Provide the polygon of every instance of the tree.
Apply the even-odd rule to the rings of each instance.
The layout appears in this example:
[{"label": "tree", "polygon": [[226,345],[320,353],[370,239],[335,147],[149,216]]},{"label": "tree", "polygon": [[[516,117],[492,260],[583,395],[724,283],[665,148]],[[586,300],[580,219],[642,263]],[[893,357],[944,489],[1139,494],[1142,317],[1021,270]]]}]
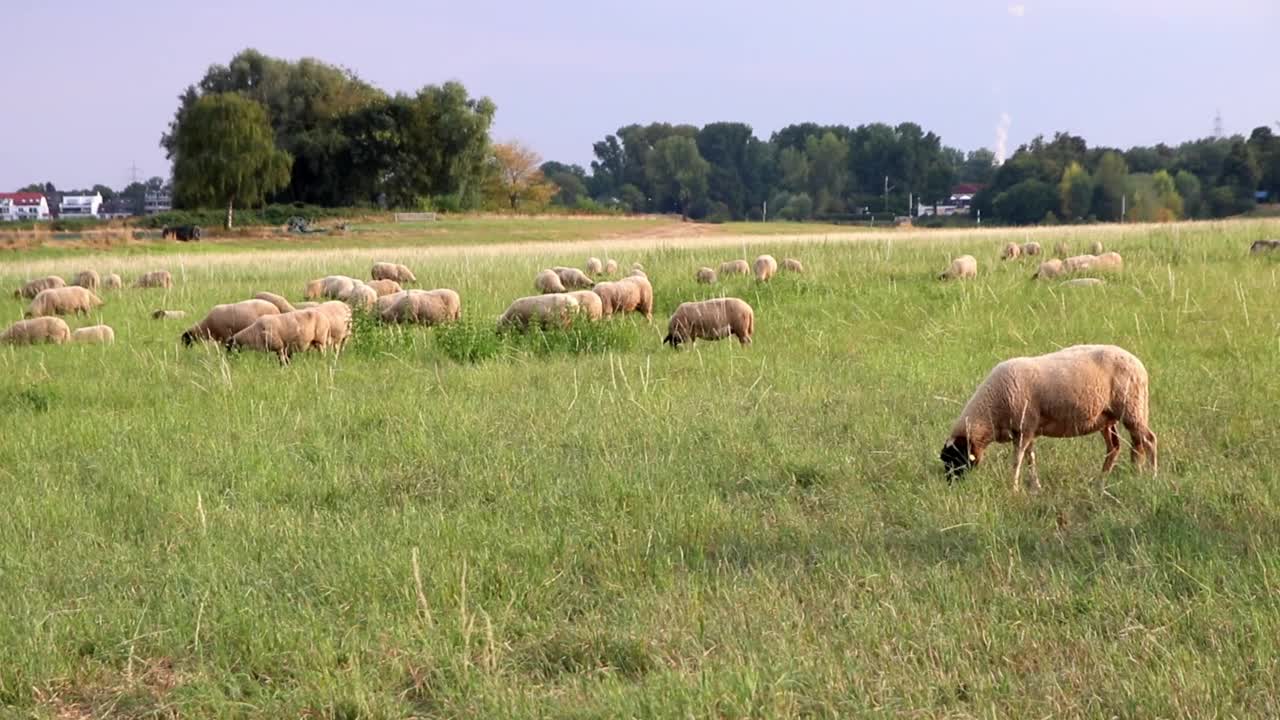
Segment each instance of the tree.
[{"label": "tree", "polygon": [[1258,189],[1267,192],[1269,197],[1274,201],[1280,200],[1280,137],[1275,136],[1269,127],[1259,126],[1252,131],[1248,143],[1259,169],[1260,177]]},{"label": "tree", "polygon": [[1085,218],[1089,215],[1093,192],[1093,180],[1087,171],[1077,162],[1073,161],[1064,172],[1058,187],[1060,201],[1059,208],[1059,217],[1068,222]]},{"label": "tree", "polygon": [[651,150],[645,164],[648,179],[656,194],[655,200],[662,206],[671,202],[686,219],[693,205],[705,198],[710,165],[700,156],[696,143],[691,138],[679,135],[674,135],[659,141]]},{"label": "tree", "polygon": [[1261,178],[1261,173],[1248,145],[1243,140],[1237,139],[1231,143],[1229,151],[1223,161],[1221,173],[1215,183],[1217,187],[1210,194],[1210,206],[1214,216],[1221,217],[1248,212],[1256,205],[1255,192]]},{"label": "tree", "polygon": [[808,161],[808,183],[815,211],[819,213],[838,212],[843,210],[843,197],[847,176],[848,144],[830,131],[820,137],[810,136],[806,142],[806,154]]},{"label": "tree", "polygon": [[1152,177],[1152,185],[1160,210],[1156,221],[1163,222],[1171,222],[1181,219],[1184,214],[1184,202],[1176,187],[1175,179],[1165,170],[1159,170]]},{"label": "tree", "polygon": [[496,144],[493,148],[493,157],[495,165],[497,190],[513,212],[523,203],[527,205],[536,205],[545,204],[556,192],[557,188],[548,181],[540,168],[541,158],[537,152],[518,142]]},{"label": "tree", "polygon": [[546,179],[556,186],[556,191],[551,201],[554,204],[566,207],[576,207],[582,199],[590,197],[588,193],[587,184],[588,178],[584,169],[577,165],[568,165],[554,161],[546,161],[539,167]]},{"label": "tree", "polygon": [[1107,152],[1101,156],[1094,174],[1095,188],[1092,204],[1093,214],[1103,221],[1120,221],[1122,212],[1127,182],[1128,168],[1122,156],[1115,152]]},{"label": "tree", "polygon": [[212,206],[225,203],[227,210],[225,228],[232,229],[234,206],[261,203],[268,194],[284,187],[288,183],[292,157],[276,147],[265,108],[258,103],[236,94],[212,94],[203,96],[189,109],[174,139],[174,166],[175,192],[181,203],[190,206]]},{"label": "tree", "polygon": [[996,196],[993,202],[993,209],[996,216],[1012,224],[1025,225],[1034,224],[1052,214],[1058,203],[1058,194],[1053,186],[1037,179],[1031,179],[1019,183],[1007,191]]},{"label": "tree", "polygon": [[1174,178],[1175,187],[1183,202],[1185,216],[1189,218],[1202,217],[1204,207],[1201,184],[1198,178],[1192,173],[1183,170],[1178,172]]},{"label": "tree", "polygon": [[117,197],[116,192],[111,188],[105,185],[99,184],[95,184],[91,189],[89,194],[97,193],[101,195],[104,201],[108,201]]},{"label": "tree", "polygon": [[984,148],[969,152],[963,163],[959,167],[957,175],[957,181],[963,183],[981,184],[985,185],[991,182],[995,172],[995,156],[993,151]]}]

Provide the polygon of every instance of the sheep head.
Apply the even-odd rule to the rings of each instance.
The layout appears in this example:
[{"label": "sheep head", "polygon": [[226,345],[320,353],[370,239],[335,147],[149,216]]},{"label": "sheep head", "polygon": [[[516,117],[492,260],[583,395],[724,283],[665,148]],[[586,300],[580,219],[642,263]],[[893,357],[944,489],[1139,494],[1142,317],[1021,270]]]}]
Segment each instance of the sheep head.
[{"label": "sheep head", "polygon": [[964,436],[957,436],[948,440],[940,454],[940,459],[943,463],[948,481],[958,480],[970,469],[977,466],[980,462],[980,451],[975,452],[976,448],[971,448],[968,438]]},{"label": "sheep head", "polygon": [[668,333],[663,340],[663,344],[670,344],[673,349],[677,349],[682,340],[676,333]]}]

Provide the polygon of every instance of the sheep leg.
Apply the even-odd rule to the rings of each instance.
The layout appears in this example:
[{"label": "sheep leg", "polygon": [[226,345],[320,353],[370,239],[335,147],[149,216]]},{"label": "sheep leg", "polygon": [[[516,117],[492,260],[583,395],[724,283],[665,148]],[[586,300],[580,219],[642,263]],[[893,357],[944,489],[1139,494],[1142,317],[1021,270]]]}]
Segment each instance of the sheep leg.
[{"label": "sheep leg", "polygon": [[1106,475],[1110,473],[1114,467],[1118,458],[1120,451],[1120,437],[1118,432],[1114,423],[1110,423],[1103,427],[1102,432],[1103,437],[1106,444],[1106,453],[1101,475]]},{"label": "sheep leg", "polygon": [[1025,455],[1030,443],[1025,436],[1020,436],[1015,440],[1016,446],[1014,460],[1013,493],[1019,493],[1022,491],[1021,476],[1022,467]]},{"label": "sheep leg", "polygon": [[1037,493],[1040,491],[1041,487],[1034,444],[1034,438],[1028,445],[1028,458],[1029,462],[1028,473],[1028,486],[1032,493]]},{"label": "sheep leg", "polygon": [[1156,445],[1157,441],[1154,433],[1147,427],[1138,423],[1126,423],[1126,429],[1129,433],[1132,440],[1131,459],[1135,465],[1141,467],[1144,460],[1149,460],[1153,474],[1158,473],[1158,462]]}]

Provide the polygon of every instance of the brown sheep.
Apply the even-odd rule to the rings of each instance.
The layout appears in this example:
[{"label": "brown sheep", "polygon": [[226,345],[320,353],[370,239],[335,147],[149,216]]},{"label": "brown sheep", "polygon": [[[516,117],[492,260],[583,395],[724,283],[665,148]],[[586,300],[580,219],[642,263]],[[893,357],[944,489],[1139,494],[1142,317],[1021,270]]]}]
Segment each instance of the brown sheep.
[{"label": "brown sheep", "polygon": [[754,313],[749,304],[740,299],[731,297],[681,303],[669,320],[668,333],[662,342],[676,348],[684,342],[694,342],[699,339],[715,341],[733,335],[743,345],[751,345],[754,329]]},{"label": "brown sheep", "polygon": [[328,315],[318,307],[289,313],[262,316],[249,326],[228,339],[225,344],[228,351],[244,348],[277,354],[282,365],[288,365],[293,354],[311,349],[324,350],[328,343],[330,330]]},{"label": "brown sheep", "polygon": [[15,298],[32,299],[42,291],[48,289],[53,289],[65,287],[66,283],[64,279],[58,276],[49,275],[45,277],[32,280],[23,285],[19,290],[15,291],[13,295]]},{"label": "brown sheep", "polygon": [[270,292],[260,292],[255,295],[253,299],[262,300],[270,303],[276,306],[280,313],[293,312],[296,308],[288,300],[281,296]]},{"label": "brown sheep", "polygon": [[380,280],[373,280],[365,284],[376,292],[378,297],[382,297],[396,293],[401,292],[403,289],[397,281],[386,279]]},{"label": "brown sheep", "polygon": [[765,254],[760,256],[755,260],[754,265],[755,277],[758,282],[762,282],[770,280],[778,271],[778,263],[771,255]]},{"label": "brown sheep", "polygon": [[545,294],[520,298],[511,303],[497,321],[497,329],[513,328],[523,331],[533,324],[544,328],[556,327],[565,328],[571,324],[573,317],[577,312],[579,303],[577,299],[567,294]]},{"label": "brown sheep", "polygon": [[696,282],[700,284],[715,284],[717,281],[717,275],[715,270],[709,267],[702,266],[696,271],[695,278]]},{"label": "brown sheep", "polygon": [[70,284],[74,286],[83,287],[93,291],[97,291],[101,284],[101,279],[99,274],[93,270],[84,270],[77,274]]},{"label": "brown sheep", "polygon": [[999,363],[977,389],[954,424],[940,455],[949,479],[957,478],[981,462],[989,443],[1015,442],[1013,488],[1017,492],[1024,456],[1029,456],[1029,486],[1034,490],[1040,487],[1033,443],[1039,437],[1071,438],[1101,432],[1107,448],[1102,470],[1104,476],[1112,470],[1122,446],[1116,424],[1123,424],[1132,439],[1132,458],[1136,465],[1149,459],[1153,472],[1158,468],[1156,436],[1149,428],[1149,382],[1147,370],[1138,358],[1119,347],[1108,345],[1082,345],[1035,357],[1018,357]]},{"label": "brown sheep", "polygon": [[1019,258],[1022,253],[1021,245],[1011,242],[1005,245],[1001,252],[1001,258],[1004,260],[1015,259]]},{"label": "brown sheep", "polygon": [[171,273],[167,270],[151,271],[143,275],[136,281],[134,287],[139,288],[172,288],[174,283]]},{"label": "brown sheep", "polygon": [[69,340],[71,332],[66,322],[59,317],[40,317],[31,319],[17,321],[0,334],[0,344],[19,345],[26,345],[46,343],[55,344],[62,344]]},{"label": "brown sheep", "polygon": [[71,341],[83,344],[109,344],[114,343],[115,339],[114,331],[110,326],[104,325],[95,325],[77,329],[71,333]]},{"label": "brown sheep", "polygon": [[264,316],[282,314],[278,306],[264,299],[254,299],[233,303],[215,305],[205,317],[181,335],[181,340],[186,347],[196,342],[207,341],[223,343]]},{"label": "brown sheep", "polygon": [[105,303],[100,298],[87,288],[76,286],[65,286],[41,291],[32,301],[25,313],[25,317],[37,317],[53,315],[88,314]]},{"label": "brown sheep", "polygon": [[412,271],[404,265],[395,263],[385,262],[377,262],[372,266],[371,273],[371,279],[376,280],[392,280],[402,284],[413,283],[417,281],[416,277]]}]

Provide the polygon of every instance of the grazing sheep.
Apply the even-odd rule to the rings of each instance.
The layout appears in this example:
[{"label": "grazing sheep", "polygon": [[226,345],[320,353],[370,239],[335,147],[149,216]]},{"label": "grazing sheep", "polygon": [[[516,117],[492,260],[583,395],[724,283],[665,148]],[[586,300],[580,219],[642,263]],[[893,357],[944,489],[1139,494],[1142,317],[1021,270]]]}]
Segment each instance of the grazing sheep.
[{"label": "grazing sheep", "polygon": [[86,288],[75,286],[65,286],[58,288],[53,288],[42,291],[34,298],[25,313],[25,317],[38,317],[51,315],[88,314],[105,303],[95,294]]},{"label": "grazing sheep", "polygon": [[750,266],[745,259],[740,259],[722,262],[719,269],[719,275],[745,274],[749,274],[751,270]]},{"label": "grazing sheep", "polygon": [[1055,258],[1041,263],[1036,272],[1033,274],[1032,279],[1051,279],[1059,277],[1065,273],[1063,261]]},{"label": "grazing sheep", "polygon": [[1004,246],[1001,252],[1001,256],[1002,260],[1018,259],[1022,253],[1021,246],[1016,243],[1010,242]]},{"label": "grazing sheep", "polygon": [[372,310],[378,298],[377,292],[371,287],[361,281],[355,281],[350,288],[338,295],[337,299],[347,304],[352,308],[364,311]]},{"label": "grazing sheep", "polygon": [[1070,246],[1064,241],[1060,241],[1055,244],[1055,255],[1060,258],[1064,259],[1070,255]]},{"label": "grazing sheep", "polygon": [[20,345],[43,344],[41,343],[61,344],[69,340],[71,333],[66,322],[60,318],[54,317],[40,317],[31,319],[17,321],[0,334],[0,344]]},{"label": "grazing sheep", "polygon": [[548,269],[539,272],[535,278],[535,289],[544,294],[562,293],[567,291],[559,276],[554,270]]},{"label": "grazing sheep", "polygon": [[1121,271],[1123,268],[1123,258],[1119,253],[1113,252],[1105,252],[1097,256],[1096,260],[1091,267],[1091,269],[1102,271]]},{"label": "grazing sheep", "polygon": [[403,289],[399,283],[394,280],[385,279],[383,280],[373,280],[365,284],[370,287],[376,292],[378,297],[381,297],[401,292]]},{"label": "grazing sheep", "polygon": [[123,288],[123,283],[122,279],[118,274],[112,273],[102,276],[102,288],[105,290],[114,290]]},{"label": "grazing sheep", "polygon": [[579,269],[560,266],[551,268],[558,276],[564,288],[569,290],[588,289],[593,286],[594,281]]},{"label": "grazing sheep", "polygon": [[13,294],[14,298],[28,299],[32,299],[43,290],[65,287],[66,283],[64,279],[58,276],[51,275],[44,277],[29,281]]},{"label": "grazing sheep", "polygon": [[1105,281],[1097,278],[1079,278],[1060,283],[1060,287],[1087,287],[1100,286],[1105,284]]},{"label": "grazing sheep", "polygon": [[977,271],[977,260],[972,256],[968,255],[964,255],[954,259],[946,270],[939,275],[939,279],[945,280],[952,279],[964,279],[976,277]]},{"label": "grazing sheep", "polygon": [[308,297],[304,299],[313,300],[325,299],[330,300],[340,300],[349,295],[363,282],[355,278],[341,275],[330,275],[321,280],[319,297]]},{"label": "grazing sheep", "polygon": [[402,284],[416,282],[416,277],[412,271],[407,267],[401,264],[386,262],[377,262],[372,266],[371,273],[371,279],[376,280],[393,280]]},{"label": "grazing sheep", "polygon": [[1031,241],[1033,242],[1027,242],[1021,245],[1020,251],[1023,256],[1038,256],[1042,253],[1041,245],[1037,242]]},{"label": "grazing sheep", "polygon": [[1101,241],[1096,240],[1091,243],[1090,248],[1090,254],[1101,256],[1105,252],[1103,244]]},{"label": "grazing sheep", "polygon": [[770,280],[778,271],[778,263],[771,255],[765,254],[760,256],[755,260],[754,265],[755,277],[758,282],[762,282]]},{"label": "grazing sheep", "polygon": [[792,258],[785,258],[782,262],[781,269],[788,272],[804,273],[804,267],[800,260]]},{"label": "grazing sheep", "polygon": [[705,266],[700,268],[696,271],[695,278],[697,283],[704,284],[715,284],[717,281],[717,275],[714,269]]},{"label": "grazing sheep", "polygon": [[70,284],[74,286],[83,287],[93,291],[97,291],[101,284],[101,279],[99,274],[93,270],[84,270],[77,274]]},{"label": "grazing sheep", "polygon": [[729,297],[713,299],[697,302],[686,302],[679,305],[669,320],[668,333],[662,342],[676,348],[682,343],[702,339],[714,341],[734,335],[742,345],[751,345],[754,329],[754,314],[750,305],[741,299]]},{"label": "grazing sheep", "polygon": [[595,276],[600,276],[604,271],[604,266],[601,260],[595,257],[588,257],[586,264],[586,273]]},{"label": "grazing sheep", "polygon": [[605,275],[612,276],[617,274],[619,267],[617,261],[611,258],[606,260],[604,269]]},{"label": "grazing sheep", "polygon": [[600,320],[603,315],[603,301],[594,291],[588,290],[580,290],[567,293],[568,296],[572,297],[578,301],[579,313],[585,315],[589,321],[593,321]]},{"label": "grazing sheep", "polygon": [[260,292],[255,295],[253,299],[262,300],[270,303],[276,306],[280,313],[293,312],[296,308],[288,300],[281,296],[270,292]]},{"label": "grazing sheep", "polygon": [[249,326],[225,341],[225,345],[228,351],[244,348],[277,354],[282,365],[287,365],[294,353],[311,349],[324,350],[330,339],[329,315],[319,307],[288,313],[262,316]]},{"label": "grazing sheep", "polygon": [[328,301],[318,305],[315,310],[326,315],[328,329],[327,338],[323,344],[322,351],[326,348],[333,348],[336,353],[340,353],[351,336],[353,321],[353,313],[350,305],[342,301]]},{"label": "grazing sheep", "polygon": [[1074,256],[1066,259],[1063,264],[1063,271],[1069,274],[1088,271],[1119,271],[1123,269],[1123,259],[1118,253],[1108,252],[1098,256],[1092,255]]},{"label": "grazing sheep", "polygon": [[321,298],[324,292],[325,278],[318,278],[307,282],[304,288],[303,296],[305,300],[315,300]]},{"label": "grazing sheep", "polygon": [[151,315],[154,319],[169,320],[186,318],[186,311],[172,310],[156,309]]},{"label": "grazing sheep", "polygon": [[150,272],[143,275],[135,282],[134,287],[139,288],[172,288],[174,283],[170,272],[166,270],[159,270]]},{"label": "grazing sheep", "polygon": [[633,284],[624,284],[619,281],[608,281],[595,284],[592,290],[602,301],[602,317],[608,317],[618,314],[634,311],[639,304],[641,292],[640,288]]},{"label": "grazing sheep", "polygon": [[1107,449],[1102,470],[1104,476],[1112,470],[1121,447],[1117,424],[1123,424],[1132,439],[1132,458],[1136,465],[1145,457],[1154,472],[1158,466],[1155,434],[1149,428],[1148,372],[1138,358],[1121,348],[1109,345],[1082,345],[1035,357],[1019,357],[999,363],[977,389],[954,424],[940,455],[949,479],[957,478],[981,461],[989,443],[1015,442],[1013,487],[1017,492],[1024,456],[1029,455],[1029,485],[1034,490],[1040,487],[1033,443],[1039,437],[1076,437],[1101,432]]},{"label": "grazing sheep", "polygon": [[631,285],[637,288],[639,293],[638,301],[634,308],[634,311],[645,316],[646,320],[651,322],[653,318],[654,292],[652,285],[646,276],[630,276],[617,281],[623,285]]},{"label": "grazing sheep", "polygon": [[1258,240],[1251,244],[1250,249],[1250,254],[1258,254],[1272,251],[1280,249],[1280,240],[1272,239],[1266,239],[1262,240]]},{"label": "grazing sheep", "polygon": [[104,325],[95,325],[77,329],[71,333],[71,341],[84,344],[109,344],[114,343],[115,339],[114,331],[110,326]]},{"label": "grazing sheep", "polygon": [[1069,274],[1087,270],[1097,261],[1097,257],[1093,255],[1078,255],[1066,258],[1063,263],[1063,268],[1064,272]]},{"label": "grazing sheep", "polygon": [[537,325],[543,328],[556,327],[565,328],[569,326],[578,310],[579,301],[568,294],[546,294],[516,299],[497,320],[497,329],[512,328],[524,331],[531,325]]},{"label": "grazing sheep", "polygon": [[281,314],[281,309],[275,304],[265,299],[254,299],[233,303],[215,305],[203,319],[181,334],[181,340],[186,347],[196,342],[209,341],[223,343],[264,316]]},{"label": "grazing sheep", "polygon": [[[461,319],[461,302],[460,295],[452,289],[437,289],[429,291],[413,290],[397,296],[386,296],[396,298],[394,302],[384,306],[379,316],[386,322],[399,323],[410,323],[430,326],[446,324]],[[387,299],[379,299],[380,306]]]}]

